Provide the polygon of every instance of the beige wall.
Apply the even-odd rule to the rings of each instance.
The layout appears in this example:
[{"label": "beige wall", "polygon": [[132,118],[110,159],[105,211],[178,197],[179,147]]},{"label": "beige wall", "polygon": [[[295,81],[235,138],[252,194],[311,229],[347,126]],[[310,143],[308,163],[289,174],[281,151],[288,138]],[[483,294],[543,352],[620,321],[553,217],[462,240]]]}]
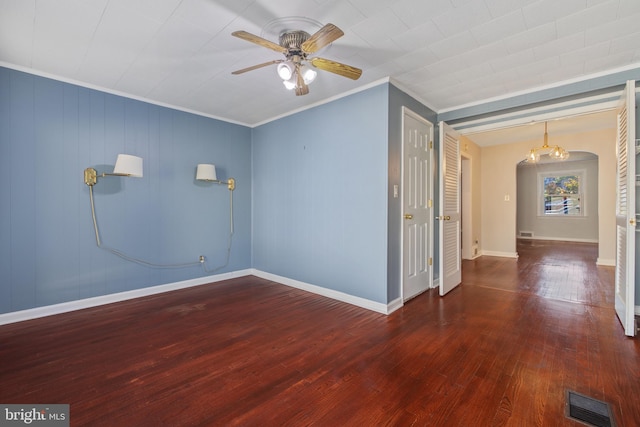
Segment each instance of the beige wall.
[{"label": "beige wall", "polygon": [[[517,203],[516,174],[516,166],[533,146],[540,146],[543,141],[539,140],[503,145],[490,146],[482,148],[480,157],[481,173],[480,187],[481,195],[481,229],[480,246],[483,255],[517,257],[516,244],[516,207]],[[585,133],[562,136],[551,136],[550,145],[558,144],[568,150],[591,152],[599,157],[598,210],[599,264],[615,265],[615,204],[616,192],[615,128]]]}]

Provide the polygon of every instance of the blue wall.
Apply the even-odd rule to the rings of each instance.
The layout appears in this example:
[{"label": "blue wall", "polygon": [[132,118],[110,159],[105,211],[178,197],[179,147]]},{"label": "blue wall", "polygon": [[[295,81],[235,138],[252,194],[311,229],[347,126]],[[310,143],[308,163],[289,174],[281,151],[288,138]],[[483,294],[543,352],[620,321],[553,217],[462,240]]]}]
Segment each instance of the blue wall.
[{"label": "blue wall", "polygon": [[382,303],[387,303],[387,227],[388,85],[385,84],[258,127],[253,130],[253,266],[259,270]]},{"label": "blue wall", "polygon": [[89,190],[83,181],[83,170],[90,165],[100,172],[111,172],[118,152],[144,157],[144,178],[102,177],[94,188],[96,209],[103,242],[132,256],[158,263],[179,263],[197,261],[200,255],[206,255],[209,269],[224,264],[229,231],[229,191],[223,186],[204,185],[194,180],[196,163],[217,163],[219,179],[231,177],[238,179],[234,194],[236,226],[229,265],[217,272],[234,271],[251,267],[251,132],[249,128],[177,111],[0,67],[0,313],[9,312],[211,275],[198,266],[180,269],[149,268],[123,260],[96,246],[90,213]]}]

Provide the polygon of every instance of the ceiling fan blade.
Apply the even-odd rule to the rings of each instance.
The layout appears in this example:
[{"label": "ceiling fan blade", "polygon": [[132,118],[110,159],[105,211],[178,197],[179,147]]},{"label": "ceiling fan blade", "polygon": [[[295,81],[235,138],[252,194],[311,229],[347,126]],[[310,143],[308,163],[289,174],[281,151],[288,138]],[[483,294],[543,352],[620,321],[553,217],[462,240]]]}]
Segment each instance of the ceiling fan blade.
[{"label": "ceiling fan blade", "polygon": [[362,70],[345,64],[330,60],[316,57],[311,59],[310,61],[312,65],[322,70],[331,72],[351,79],[356,80],[361,76]]},{"label": "ceiling fan blade", "polygon": [[296,74],[297,78],[295,92],[297,97],[298,96],[305,95],[309,93],[309,89],[307,84],[305,83],[300,69],[300,65],[296,64]]},{"label": "ceiling fan blade", "polygon": [[285,61],[283,60],[274,60],[272,61],[271,61],[256,65],[242,69],[238,70],[232,72],[232,74],[236,75],[240,74],[257,69],[265,67],[270,65],[280,63]]},{"label": "ceiling fan blade", "polygon": [[336,26],[329,23],[324,26],[303,43],[302,42],[301,49],[307,53],[312,53],[316,52],[344,35],[343,31]]},{"label": "ceiling fan blade", "polygon": [[273,50],[284,54],[288,54],[288,50],[276,43],[270,41],[258,36],[252,34],[245,31],[236,31],[231,34],[234,36],[242,39],[259,45]]}]

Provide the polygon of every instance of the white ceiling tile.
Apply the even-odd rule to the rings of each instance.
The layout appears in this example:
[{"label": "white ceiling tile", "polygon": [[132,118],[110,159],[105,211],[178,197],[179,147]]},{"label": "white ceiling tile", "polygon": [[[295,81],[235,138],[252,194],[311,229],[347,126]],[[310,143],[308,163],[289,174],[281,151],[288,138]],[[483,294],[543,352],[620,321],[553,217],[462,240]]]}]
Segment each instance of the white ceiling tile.
[{"label": "white ceiling tile", "polygon": [[212,35],[185,21],[178,16],[173,16],[161,27],[150,42],[146,50],[162,56],[175,56],[184,55],[184,51],[191,52],[195,52],[201,48],[212,39]]},{"label": "white ceiling tile", "polygon": [[609,55],[611,47],[611,42],[606,41],[595,45],[591,45],[563,54],[560,59],[561,61],[562,67],[578,64],[582,64],[594,57],[603,57]]},{"label": "white ceiling tile", "polygon": [[412,52],[394,59],[393,62],[405,70],[411,71],[420,68],[425,67],[438,62],[440,60],[428,46],[420,49],[412,51]]},{"label": "white ceiling tile", "polygon": [[551,41],[534,47],[533,49],[536,59],[543,59],[555,56],[560,56],[566,53],[570,53],[585,47],[584,34],[578,33],[565,37],[556,39]]},{"label": "white ceiling tile", "polygon": [[549,70],[545,73],[541,73],[540,77],[542,78],[543,84],[552,84],[559,81],[567,80],[571,79],[575,75],[584,72],[584,63],[575,63],[568,65],[563,65],[554,69]]},{"label": "white ceiling tile", "polygon": [[628,16],[634,14],[640,14],[640,1],[636,0],[619,0],[618,16],[623,17]]},{"label": "white ceiling tile", "polygon": [[489,64],[485,62],[477,62],[464,67],[456,67],[450,71],[458,80],[463,81],[472,81],[476,79],[480,76],[490,76],[491,79],[494,79],[494,74],[493,70]]},{"label": "white ceiling tile", "polygon": [[522,77],[533,76],[538,76],[549,71],[560,67],[560,60],[558,56],[553,56],[522,65],[516,69]]},{"label": "white ceiling tile", "polygon": [[432,26],[432,18],[443,14],[448,11],[452,10],[453,6],[449,0],[434,0],[426,2],[416,2],[413,0],[403,0],[393,4],[392,9],[394,12],[404,23],[410,27],[417,27],[429,22]]},{"label": "white ceiling tile", "polygon": [[238,16],[233,12],[217,6],[214,2],[195,0],[184,0],[176,9],[175,14],[191,24],[196,26],[212,35],[216,35]]},{"label": "white ceiling tile", "polygon": [[474,1],[462,8],[457,8],[449,10],[442,14],[431,18],[445,37],[451,36],[461,32],[470,30],[484,22],[491,20],[491,14],[483,1]]},{"label": "white ceiling tile", "polygon": [[[89,7],[81,3],[72,2],[39,2],[36,9],[35,22],[36,28],[33,35],[34,67],[49,69],[53,74],[62,75],[74,75],[80,66],[84,57],[88,50],[94,33],[101,19],[103,11],[102,9]],[[79,19],[68,21],[69,14],[77,15]]]},{"label": "white ceiling tile", "polygon": [[490,12],[492,17],[496,18],[501,16],[515,11],[520,9],[525,6],[533,3],[539,0],[484,0],[485,3]]},{"label": "white ceiling tile", "polygon": [[640,21],[640,13],[619,18],[617,21],[600,24],[587,29],[585,33],[586,37],[585,40],[586,44],[594,44],[624,36],[631,33],[635,33],[637,26]]},{"label": "white ceiling tile", "polygon": [[618,54],[601,57],[594,57],[586,61],[585,62],[585,73],[589,74],[601,72],[610,69],[618,67],[620,63],[631,64],[635,57],[634,51],[626,51]]},{"label": "white ceiling tile", "polygon": [[556,25],[558,37],[562,37],[584,31],[595,26],[601,25],[604,23],[614,21],[617,15],[617,7],[613,7],[610,3],[603,3],[590,7],[571,15],[560,18],[556,21]]},{"label": "white ceiling tile", "polygon": [[408,27],[389,9],[379,12],[350,28],[358,35],[373,46],[385,40],[401,34],[407,31]]},{"label": "white ceiling tile", "polygon": [[310,15],[323,24],[332,23],[342,29],[346,35],[349,31],[349,28],[365,19],[364,15],[350,3],[343,0],[331,0],[324,3],[319,7]]},{"label": "white ceiling tile", "polygon": [[437,27],[431,21],[427,21],[426,23],[412,28],[405,32],[396,36],[392,37],[392,39],[400,49],[406,52],[422,48],[423,46],[431,44],[444,39],[444,37]]},{"label": "white ceiling tile", "polygon": [[442,59],[461,54],[469,51],[478,47],[474,37],[469,31],[465,31],[454,36],[437,42],[430,45],[431,49],[437,57]]},{"label": "white ceiling tile", "polygon": [[354,7],[367,17],[373,16],[377,14],[381,11],[389,7],[391,3],[397,3],[397,1],[373,0],[348,0]]},{"label": "white ceiling tile", "polygon": [[146,16],[151,19],[161,22],[166,21],[174,12],[177,7],[181,2],[181,0],[109,0],[109,3],[114,6],[128,9],[137,14]]},{"label": "white ceiling tile", "polygon": [[471,31],[479,45],[487,44],[497,41],[516,33],[527,30],[522,13],[519,9],[515,11],[504,15],[497,18],[493,19],[471,29]]},{"label": "white ceiling tile", "polygon": [[640,28],[638,28],[638,32],[621,37],[616,38],[611,41],[610,49],[610,53],[616,55],[616,54],[628,51],[636,51],[640,50]]},{"label": "white ceiling tile", "polygon": [[522,8],[526,23],[528,28],[532,28],[549,23],[561,18],[582,11],[586,6],[586,0],[564,0],[560,1],[554,0],[542,0],[526,6]]},{"label": "white ceiling tile", "polygon": [[31,66],[34,27],[35,5],[35,0],[13,1],[6,1],[0,2],[0,60],[22,66]]},{"label": "white ceiling tile", "polygon": [[513,69],[525,64],[529,63],[535,60],[535,55],[533,49],[527,49],[523,50],[519,50],[514,53],[510,54],[491,60],[490,64],[495,72],[500,72]]},{"label": "white ceiling tile", "polygon": [[545,24],[511,36],[505,37],[504,41],[510,54],[523,50],[530,49],[544,43],[547,43],[557,38],[556,26],[554,22]]}]

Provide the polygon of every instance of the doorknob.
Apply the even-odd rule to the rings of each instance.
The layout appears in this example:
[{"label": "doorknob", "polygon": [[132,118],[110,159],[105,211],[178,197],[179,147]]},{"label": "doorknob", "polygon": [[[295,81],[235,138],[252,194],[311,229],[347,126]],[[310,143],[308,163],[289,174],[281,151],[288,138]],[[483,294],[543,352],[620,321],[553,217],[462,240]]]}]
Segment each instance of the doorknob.
[{"label": "doorknob", "polygon": [[452,218],[449,216],[438,216],[434,218],[437,220],[449,220]]},{"label": "doorknob", "polygon": [[411,214],[406,214],[405,213],[404,218],[409,220],[412,219],[413,219],[413,215]]}]

